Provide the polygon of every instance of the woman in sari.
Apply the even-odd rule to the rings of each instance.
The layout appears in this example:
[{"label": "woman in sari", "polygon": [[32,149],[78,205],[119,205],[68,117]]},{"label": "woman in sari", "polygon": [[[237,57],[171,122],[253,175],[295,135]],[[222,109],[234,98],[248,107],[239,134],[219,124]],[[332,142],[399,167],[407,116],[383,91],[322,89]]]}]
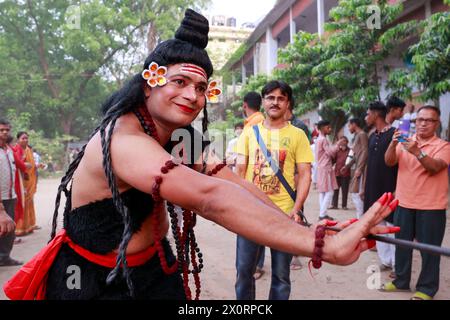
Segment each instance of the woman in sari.
[{"label": "woman in sari", "polygon": [[[23,175],[26,171],[26,169],[32,165],[24,162],[24,154],[23,150],[19,145],[12,146],[13,137],[9,136],[7,143],[13,151],[14,161],[16,166],[14,184],[15,182],[15,191],[17,198],[15,209],[15,213],[14,217],[16,225],[19,220],[23,219],[24,209],[24,194]],[[20,239],[15,239],[14,244],[22,243],[22,240]]]},{"label": "woman in sari", "polygon": [[24,197],[24,212],[22,217],[16,221],[16,236],[23,236],[33,232],[36,227],[35,221],[34,196],[36,192],[37,184],[36,167],[32,149],[28,145],[28,134],[25,132],[19,132],[17,135],[18,142],[16,148],[19,152],[23,153],[23,161],[29,164],[23,175]]}]

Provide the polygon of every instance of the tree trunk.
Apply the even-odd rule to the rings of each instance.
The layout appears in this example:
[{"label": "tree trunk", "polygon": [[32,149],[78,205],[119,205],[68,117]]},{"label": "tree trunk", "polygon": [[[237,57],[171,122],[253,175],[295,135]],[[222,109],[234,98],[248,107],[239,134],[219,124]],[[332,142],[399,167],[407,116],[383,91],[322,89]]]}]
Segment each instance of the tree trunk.
[{"label": "tree trunk", "polygon": [[62,116],[61,125],[62,125],[63,133],[67,135],[71,135],[73,122],[73,115],[69,114],[67,114]]},{"label": "tree trunk", "polygon": [[152,22],[151,24],[149,24],[147,35],[147,48],[149,52],[152,52],[155,48],[157,44],[157,36],[156,29],[153,24]]},{"label": "tree trunk", "polygon": [[54,82],[49,70],[49,66],[46,57],[46,52],[44,35],[38,21],[33,12],[33,6],[31,0],[27,1],[29,11],[32,18],[36,26],[36,29],[39,41],[39,44],[37,49],[40,63],[44,73],[44,76],[47,82],[50,91],[54,99],[59,99],[60,94],[58,88]]}]

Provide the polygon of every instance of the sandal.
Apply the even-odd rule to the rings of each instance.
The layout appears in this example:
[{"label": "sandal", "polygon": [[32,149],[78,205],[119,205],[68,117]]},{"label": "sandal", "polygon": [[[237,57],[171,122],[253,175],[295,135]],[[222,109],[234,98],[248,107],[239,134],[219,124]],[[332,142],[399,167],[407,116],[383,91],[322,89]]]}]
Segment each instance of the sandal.
[{"label": "sandal", "polygon": [[424,293],[420,292],[417,291],[410,299],[411,300],[433,300],[433,297],[430,296]]},{"label": "sandal", "polygon": [[400,289],[396,287],[393,283],[394,282],[388,282],[384,284],[378,290],[381,292],[408,292],[411,290],[409,289]]}]

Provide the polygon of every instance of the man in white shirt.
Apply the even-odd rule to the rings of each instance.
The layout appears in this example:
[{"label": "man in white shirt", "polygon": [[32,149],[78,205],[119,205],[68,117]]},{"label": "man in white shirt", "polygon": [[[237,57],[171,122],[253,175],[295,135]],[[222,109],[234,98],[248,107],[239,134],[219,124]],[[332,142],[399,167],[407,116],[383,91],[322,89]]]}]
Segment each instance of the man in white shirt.
[{"label": "man in white shirt", "polygon": [[16,196],[14,188],[15,169],[15,165],[13,152],[7,144],[7,140],[11,129],[9,122],[5,120],[0,119],[0,199],[1,197],[0,206],[0,267],[5,266],[14,266],[21,265],[22,263],[11,258],[10,255],[14,242],[15,236],[14,230],[15,230],[14,216],[15,210]]},{"label": "man in white shirt", "polygon": [[230,167],[235,172],[235,168],[237,156],[236,145],[240,135],[241,135],[242,131],[243,131],[244,125],[243,123],[237,123],[234,128],[235,138],[231,139],[228,144],[226,152],[226,156],[227,162]]}]

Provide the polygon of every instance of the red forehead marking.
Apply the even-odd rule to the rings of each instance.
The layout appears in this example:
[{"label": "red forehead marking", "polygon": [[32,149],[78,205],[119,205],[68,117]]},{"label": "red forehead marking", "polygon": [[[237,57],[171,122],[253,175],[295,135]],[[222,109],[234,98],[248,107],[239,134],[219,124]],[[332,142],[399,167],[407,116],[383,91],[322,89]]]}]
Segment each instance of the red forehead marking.
[{"label": "red forehead marking", "polygon": [[205,71],[201,68],[195,65],[191,64],[183,64],[181,70],[182,71],[196,74],[201,76],[207,79],[207,76]]}]

